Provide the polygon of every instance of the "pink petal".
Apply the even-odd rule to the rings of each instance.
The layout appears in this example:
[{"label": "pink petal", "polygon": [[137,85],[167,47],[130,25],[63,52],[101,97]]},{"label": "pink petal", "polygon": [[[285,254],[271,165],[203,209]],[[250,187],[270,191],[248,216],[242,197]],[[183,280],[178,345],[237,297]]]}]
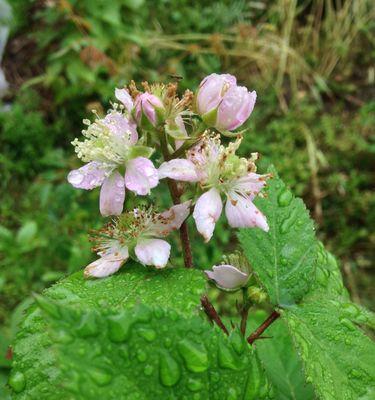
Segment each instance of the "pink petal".
[{"label": "pink petal", "polygon": [[135,144],[138,140],[138,135],[135,122],[130,120],[122,114],[118,112],[114,111],[106,115],[106,116],[102,121],[110,130],[113,136],[117,137],[116,138],[125,140],[128,145]]},{"label": "pink petal", "polygon": [[220,130],[233,130],[242,125],[249,117],[254,107],[256,99],[256,91],[249,93],[246,87],[232,86],[226,93],[223,98],[223,101],[219,104],[216,128]]},{"label": "pink petal", "polygon": [[197,105],[198,113],[202,115],[208,112],[217,107],[222,99],[224,93],[223,89],[226,85],[228,89],[231,85],[236,85],[236,79],[233,75],[225,74],[220,75],[218,74],[211,74],[204,79],[201,83],[198,91],[197,98]]},{"label": "pink petal", "polygon": [[100,193],[100,211],[103,216],[115,215],[119,215],[122,213],[124,200],[125,200],[125,185],[124,178],[118,171],[114,171],[109,177],[105,179],[102,185]]},{"label": "pink petal", "polygon": [[235,267],[231,265],[220,265],[216,266],[213,266],[212,271],[205,271],[208,278],[214,280],[219,287],[225,289],[232,290],[237,289],[246,285],[249,276]]},{"label": "pink petal", "polygon": [[233,190],[237,192],[245,193],[249,196],[252,201],[255,196],[259,193],[266,184],[266,181],[268,177],[267,175],[261,175],[254,173],[249,173],[249,174],[238,179],[233,183]]},{"label": "pink petal", "polygon": [[165,211],[159,215],[155,223],[151,229],[150,232],[156,236],[166,236],[172,231],[180,228],[182,224],[189,215],[190,213],[190,208],[191,202],[190,200],[180,204],[176,205]]},{"label": "pink petal", "polygon": [[151,124],[155,126],[157,122],[157,116],[156,112],[155,107],[162,109],[164,106],[161,100],[156,96],[147,92],[141,94],[136,98],[135,105],[135,117],[138,122],[140,122],[142,117],[142,112],[147,118]]},{"label": "pink petal", "polygon": [[76,170],[72,170],[68,175],[67,179],[70,184],[76,188],[90,190],[101,185],[105,179],[111,171],[112,167],[106,167],[101,163],[93,161]]},{"label": "pink petal", "polygon": [[134,106],[133,100],[129,93],[126,89],[120,89],[116,88],[115,91],[115,97],[121,102],[122,102],[126,109],[129,113],[131,112]]},{"label": "pink petal", "polygon": [[198,177],[194,163],[192,161],[185,159],[174,159],[167,162],[162,163],[158,170],[159,179],[168,178],[181,181],[195,182],[199,181],[199,177]]},{"label": "pink petal", "polygon": [[177,126],[184,136],[187,136],[187,133],[183,119],[181,115],[179,115],[175,118],[175,122]]},{"label": "pink petal", "polygon": [[111,255],[102,257],[93,262],[86,267],[84,271],[84,277],[93,277],[100,278],[108,276],[113,274],[119,270],[119,269],[128,258],[128,253],[127,248],[123,248],[122,253],[123,257],[121,258],[112,257]]},{"label": "pink petal", "polygon": [[217,189],[212,188],[200,196],[195,206],[193,214],[198,232],[203,236],[207,243],[212,237],[216,222],[220,216],[222,211],[222,201],[219,193]]},{"label": "pink petal", "polygon": [[146,195],[150,193],[150,189],[156,187],[159,181],[158,174],[157,170],[149,159],[142,157],[138,157],[131,160],[126,164],[125,181],[126,187],[139,195]]},{"label": "pink petal", "polygon": [[254,227],[258,227],[267,232],[269,229],[265,216],[258,210],[249,197],[246,197],[232,193],[228,198],[226,203],[225,210],[226,215],[230,226],[235,228]]},{"label": "pink petal", "polygon": [[159,239],[143,239],[138,242],[135,248],[135,253],[137,257],[140,262],[146,265],[152,265],[158,268],[164,268],[168,261],[170,253],[171,246],[166,241]]}]

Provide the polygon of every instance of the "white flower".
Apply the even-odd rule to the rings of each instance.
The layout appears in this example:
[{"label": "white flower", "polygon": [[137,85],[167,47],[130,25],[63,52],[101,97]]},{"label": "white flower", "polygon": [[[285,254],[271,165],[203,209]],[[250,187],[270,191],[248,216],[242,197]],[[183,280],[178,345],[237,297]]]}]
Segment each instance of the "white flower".
[{"label": "white flower", "polygon": [[172,230],[179,229],[184,220],[188,217],[191,201],[174,206],[162,213],[156,213],[151,210],[144,210],[136,209],[129,213],[123,214],[103,229],[93,236],[93,240],[96,244],[94,250],[99,254],[100,258],[88,265],[85,269],[84,273],[86,277],[104,277],[115,273],[127,260],[130,254],[134,252],[139,262],[145,265],[151,265],[157,268],[164,268],[169,260],[171,245],[161,238],[167,237]]},{"label": "white flower", "polygon": [[225,195],[225,212],[230,226],[238,228],[247,227],[258,227],[268,232],[269,228],[265,216],[253,205],[253,200],[265,185],[268,176],[256,174],[254,160],[255,156],[249,160],[238,157],[235,153],[241,142],[240,138],[226,147],[222,146],[218,137],[205,136],[201,142],[188,152],[187,159],[176,159],[162,164],[159,170],[159,179],[166,177],[177,180],[194,182],[198,181],[204,192],[197,200],[193,214],[197,228],[204,238],[206,242],[210,240],[213,234],[215,225],[221,214],[223,206],[221,194]]},{"label": "white flower", "polygon": [[[114,108],[105,118],[97,118],[94,123],[86,122],[88,128],[82,132],[85,138],[82,142],[76,139],[72,142],[78,157],[88,164],[70,172],[67,179],[74,187],[89,190],[101,185],[100,198],[100,213],[105,216],[121,214],[125,197],[125,187],[139,195],[148,195],[151,188],[156,187],[159,181],[157,170],[149,159],[143,156],[149,156],[152,152],[146,147],[137,145],[138,137],[135,122],[128,116]],[[116,93],[130,107],[130,100],[122,91]],[[126,167],[125,177],[118,172],[118,167]]]}]

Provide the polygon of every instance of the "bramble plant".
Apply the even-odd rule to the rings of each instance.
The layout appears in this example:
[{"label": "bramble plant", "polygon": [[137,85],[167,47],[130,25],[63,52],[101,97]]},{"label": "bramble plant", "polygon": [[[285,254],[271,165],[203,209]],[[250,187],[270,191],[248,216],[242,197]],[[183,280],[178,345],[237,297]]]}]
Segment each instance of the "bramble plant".
[{"label": "bramble plant", "polygon": [[[111,219],[104,227],[90,232],[93,248],[99,257],[81,272],[71,275],[36,297],[35,303],[28,311],[14,345],[13,370],[9,380],[15,399],[118,399],[272,399],[371,399],[375,394],[374,344],[361,328],[375,325],[373,313],[350,302],[335,259],[315,237],[314,225],[303,202],[291,193],[272,167],[266,174],[257,174],[255,151],[246,159],[236,154],[246,131],[238,131],[252,113],[256,100],[256,93],[238,85],[234,76],[212,74],[204,79],[195,94],[188,90],[179,98],[177,82],[151,85],[145,82],[141,93],[133,81],[128,87],[115,90],[116,101],[105,116],[94,110],[94,120],[84,120],[83,140],[76,139],[72,142],[78,157],[86,164],[68,174],[68,181],[76,188],[88,190],[100,187],[100,214]],[[223,257],[223,264],[214,266],[204,274],[194,263],[187,221],[191,215],[197,230],[206,243],[213,237],[216,223],[224,210],[229,227],[239,228],[239,250]],[[243,301],[236,308],[238,316],[229,321],[218,314],[207,293],[206,278],[224,293],[241,292]],[[185,268],[173,268],[170,244],[164,239],[179,229]],[[173,204],[161,211],[151,193],[162,185],[167,185]],[[137,206],[132,210],[123,210],[126,192]],[[250,311],[260,306],[270,311],[268,316],[260,311]]]}]

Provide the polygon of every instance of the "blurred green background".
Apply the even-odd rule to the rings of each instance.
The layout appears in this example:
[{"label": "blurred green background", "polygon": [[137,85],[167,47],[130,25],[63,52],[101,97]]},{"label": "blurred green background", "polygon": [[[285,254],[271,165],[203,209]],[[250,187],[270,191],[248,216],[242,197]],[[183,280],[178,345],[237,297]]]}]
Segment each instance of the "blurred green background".
[{"label": "blurred green background", "polygon": [[[63,276],[80,269],[93,259],[86,232],[102,223],[98,211],[98,189],[90,192],[73,189],[66,181],[68,170],[79,165],[70,142],[82,129],[81,121],[93,108],[108,107],[115,87],[128,83],[130,79],[168,82],[174,74],[182,76],[181,89],[196,87],[204,76],[213,72],[228,72],[237,76],[240,83],[258,91],[257,105],[249,121],[242,152],[260,151],[262,171],[271,161],[296,194],[303,197],[316,221],[318,236],[340,260],[343,274],[354,301],[373,308],[373,269],[375,212],[373,187],[374,179],[375,72],[374,63],[374,2],[370,0],[353,1],[315,0],[199,1],[177,0],[11,0],[12,16],[6,11],[5,0],[0,0],[0,40],[4,44],[8,25],[10,30],[3,56],[2,67],[9,86],[0,102],[0,364],[4,379],[7,365],[6,348],[16,329],[17,322],[33,291],[39,292]],[[214,237],[207,247],[194,232],[193,237],[196,266],[208,268],[233,246],[233,235],[221,220]]]}]

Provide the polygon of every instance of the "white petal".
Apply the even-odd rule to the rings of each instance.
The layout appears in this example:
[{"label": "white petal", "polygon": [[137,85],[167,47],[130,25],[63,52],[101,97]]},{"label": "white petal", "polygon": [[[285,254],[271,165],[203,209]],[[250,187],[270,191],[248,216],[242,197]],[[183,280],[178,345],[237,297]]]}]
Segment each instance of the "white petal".
[{"label": "white petal", "polygon": [[200,179],[199,178],[196,171],[195,166],[192,161],[185,159],[174,159],[167,162],[162,163],[158,170],[159,179],[168,178],[181,181],[196,182]]},{"label": "white petal", "polygon": [[212,188],[200,196],[195,206],[193,214],[198,232],[203,236],[207,243],[212,237],[216,222],[220,216],[222,211],[222,203],[221,199],[220,194],[217,189]]},{"label": "white petal", "polygon": [[232,289],[237,289],[243,286],[247,283],[248,278],[248,274],[241,271],[235,267],[231,265],[220,265],[216,266],[213,266],[212,271],[205,271],[208,278],[214,280],[219,287],[225,289],[234,290]]},{"label": "white petal", "polygon": [[83,189],[90,190],[101,185],[105,179],[111,171],[112,167],[104,167],[102,163],[92,161],[80,168],[75,170],[70,171],[67,178],[68,182],[74,187]]},{"label": "white petal", "polygon": [[102,185],[100,193],[100,211],[103,216],[115,215],[119,215],[122,213],[125,196],[125,185],[124,178],[118,171],[114,171],[109,177],[105,179]]},{"label": "white petal", "polygon": [[151,227],[150,232],[152,234],[160,237],[167,236],[172,230],[179,229],[185,219],[189,216],[190,210],[191,201],[190,200],[180,204],[176,205],[158,215],[157,219],[154,225]]},{"label": "white petal", "polygon": [[230,226],[235,228],[254,227],[258,227],[264,230],[264,231],[268,231],[269,229],[265,216],[260,212],[252,202],[250,198],[238,195],[234,193],[228,196],[225,208],[225,212]]},{"label": "white petal", "polygon": [[113,274],[119,270],[122,265],[128,258],[127,249],[123,247],[122,258],[119,259],[110,255],[108,256],[104,256],[93,262],[86,267],[84,271],[84,277],[92,277],[99,278],[106,277]]},{"label": "white petal", "polygon": [[149,159],[142,157],[138,157],[131,160],[126,164],[125,181],[126,187],[139,195],[146,195],[150,193],[150,189],[156,187],[159,181],[158,174],[157,170]]},{"label": "white petal", "polygon": [[159,239],[143,239],[138,242],[135,248],[135,253],[137,257],[140,262],[146,265],[152,265],[158,268],[164,268],[168,261],[170,253],[171,246],[166,241]]}]

